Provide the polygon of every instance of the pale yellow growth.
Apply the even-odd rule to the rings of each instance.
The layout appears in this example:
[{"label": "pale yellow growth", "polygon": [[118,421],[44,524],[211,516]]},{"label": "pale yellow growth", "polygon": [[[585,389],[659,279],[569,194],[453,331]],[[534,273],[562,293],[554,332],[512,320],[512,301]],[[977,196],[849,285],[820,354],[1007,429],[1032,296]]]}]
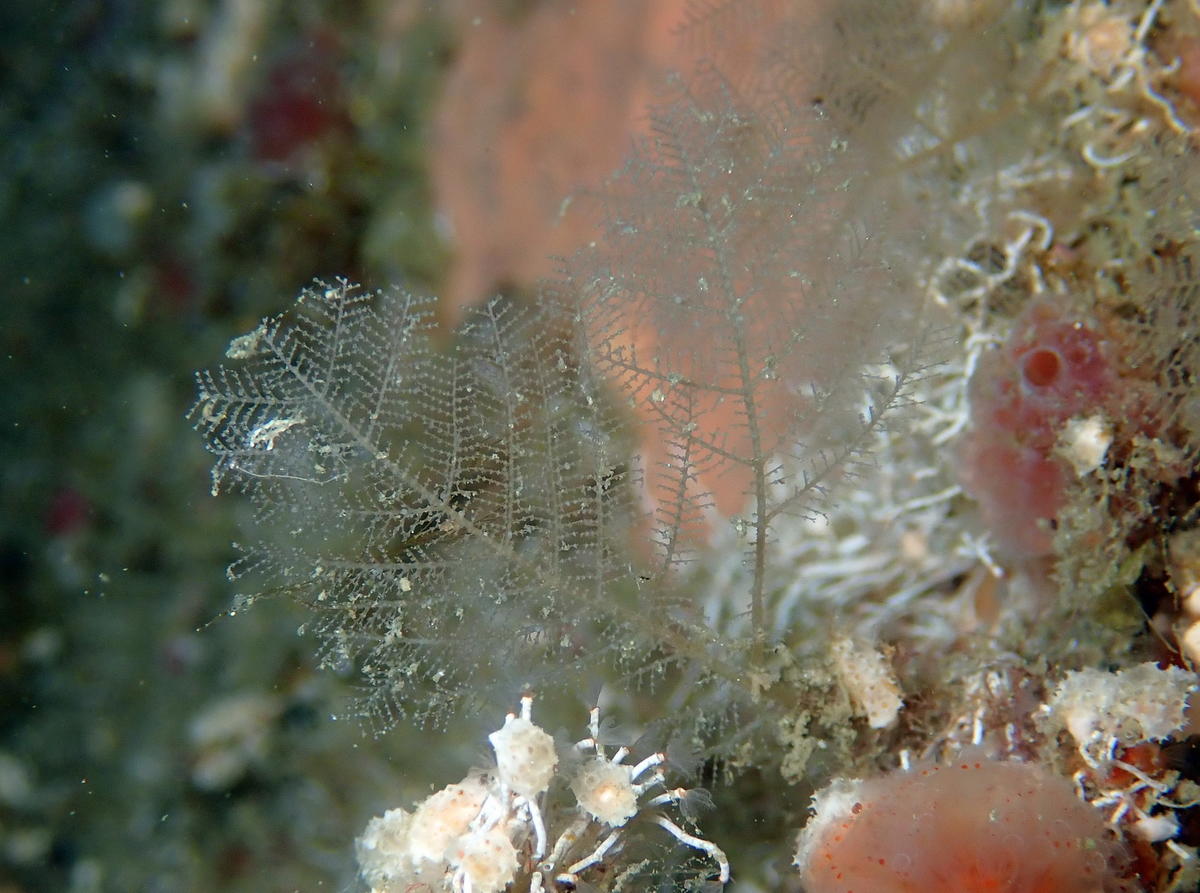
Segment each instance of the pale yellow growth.
[{"label": "pale yellow growth", "polygon": [[420,804],[413,816],[409,832],[409,846],[414,861],[423,860],[438,862],[443,861],[449,845],[466,832],[471,822],[478,815],[489,793],[480,778],[469,777],[458,784],[449,785]]},{"label": "pale yellow growth", "polygon": [[1113,740],[1126,744],[1166,738],[1185,726],[1188,695],[1197,688],[1197,675],[1177,668],[1160,669],[1153,663],[1145,663],[1114,673],[1091,669],[1069,673],[1057,687],[1048,704],[1047,711],[1072,735],[1085,758],[1095,759],[1108,752],[1109,742]]},{"label": "pale yellow growth", "polygon": [[857,713],[866,717],[871,728],[886,728],[893,724],[904,704],[901,690],[887,657],[877,648],[856,642],[842,635],[834,640],[831,649],[835,673],[849,697]]},{"label": "pale yellow growth", "polygon": [[518,795],[529,798],[539,795],[547,789],[552,778],[558,761],[552,737],[525,717],[510,715],[506,720],[503,728],[488,735],[495,752],[499,776],[502,782]]},{"label": "pale yellow growth", "polygon": [[638,812],[637,792],[632,781],[630,767],[597,758],[588,761],[575,777],[572,787],[581,807],[596,819],[616,827],[623,825]]},{"label": "pale yellow growth", "polygon": [[461,839],[451,853],[450,864],[455,867],[456,875],[469,883],[469,888],[463,883],[464,889],[469,889],[474,893],[500,893],[514,878],[518,865],[516,849],[506,833],[500,827],[493,827],[485,831],[469,835]]}]

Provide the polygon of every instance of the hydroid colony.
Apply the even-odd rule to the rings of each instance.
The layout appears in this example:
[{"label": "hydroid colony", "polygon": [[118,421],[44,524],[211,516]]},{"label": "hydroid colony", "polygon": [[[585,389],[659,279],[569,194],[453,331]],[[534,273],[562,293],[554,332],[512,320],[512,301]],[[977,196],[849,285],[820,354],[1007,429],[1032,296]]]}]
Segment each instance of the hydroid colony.
[{"label": "hydroid colony", "polygon": [[[295,308],[233,343],[228,366],[201,374],[194,416],[216,458],[214,489],[243,489],[257,508],[253,540],[231,572],[247,595],[284,589],[313,607],[312,631],[330,663],[355,662],[365,679],[364,713],[378,725],[485,713],[496,722],[523,691],[526,705],[492,736],[497,761],[408,811],[372,823],[359,845],[365,875],[376,889],[628,889],[722,886],[731,872],[749,888],[842,890],[869,855],[833,847],[823,830],[848,818],[844,845],[870,846],[878,790],[891,783],[920,809],[944,812],[948,788],[924,789],[913,771],[953,774],[953,762],[972,753],[965,783],[982,812],[960,827],[1003,814],[1049,867],[1030,879],[999,861],[954,863],[956,889],[1049,890],[1079,862],[1105,889],[1190,890],[1198,877],[1186,700],[1195,685],[1197,410],[1196,155],[1200,13],[1190,2],[961,2],[837,3],[817,17],[785,3],[697,3],[683,28],[701,62],[663,87],[649,134],[599,197],[607,228],[526,306],[498,298],[470,316],[447,349],[434,344],[429,302],[398,290],[368,293],[343,282],[308,289]],[[530,720],[529,696],[565,727],[593,708],[572,693],[604,689],[613,709],[646,732],[608,758],[599,725],[580,743],[511,754],[498,735]],[[723,43],[772,13],[747,80],[723,75]],[[701,768],[718,808],[700,818],[694,786],[669,788],[667,769],[683,751],[681,774]],[[922,865],[920,847],[972,849],[935,832],[900,855]],[[873,862],[868,884],[927,883]],[[1052,812],[1076,824],[1059,838],[1036,824]],[[815,815],[797,852],[793,840],[816,789]],[[513,771],[537,774],[538,785],[512,784]],[[830,855],[845,877],[813,861]]]}]

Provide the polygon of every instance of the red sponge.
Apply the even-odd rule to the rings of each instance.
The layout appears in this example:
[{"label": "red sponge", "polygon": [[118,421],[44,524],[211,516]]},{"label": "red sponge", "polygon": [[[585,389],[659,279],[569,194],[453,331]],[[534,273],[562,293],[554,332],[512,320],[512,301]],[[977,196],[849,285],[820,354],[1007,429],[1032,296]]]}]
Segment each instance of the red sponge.
[{"label": "red sponge", "polygon": [[815,815],[801,835],[795,862],[802,869],[806,893],[1056,893],[1094,893],[1121,889],[1109,865],[1116,848],[1096,811],[1076,797],[1068,781],[1031,764],[982,760],[896,772],[867,782],[838,781],[814,798]]}]

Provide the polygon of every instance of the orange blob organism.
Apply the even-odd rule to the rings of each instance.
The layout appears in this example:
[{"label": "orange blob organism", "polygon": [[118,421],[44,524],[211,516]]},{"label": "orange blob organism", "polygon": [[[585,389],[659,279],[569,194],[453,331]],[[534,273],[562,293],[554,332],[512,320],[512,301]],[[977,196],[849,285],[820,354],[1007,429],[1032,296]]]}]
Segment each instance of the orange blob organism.
[{"label": "orange blob organism", "polygon": [[800,836],[796,858],[807,893],[1054,893],[1093,893],[1123,889],[1112,867],[1118,850],[1096,810],[1079,800],[1068,781],[1030,763],[974,760],[897,772],[866,782],[839,780],[814,797],[814,816]]}]

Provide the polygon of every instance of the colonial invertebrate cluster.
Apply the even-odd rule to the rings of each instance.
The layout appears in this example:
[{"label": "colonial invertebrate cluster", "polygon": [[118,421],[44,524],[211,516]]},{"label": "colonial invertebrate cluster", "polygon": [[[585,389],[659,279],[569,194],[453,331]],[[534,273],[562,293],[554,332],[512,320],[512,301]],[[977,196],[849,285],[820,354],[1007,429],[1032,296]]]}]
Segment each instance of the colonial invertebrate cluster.
[{"label": "colonial invertebrate cluster", "polygon": [[[676,842],[707,856],[715,867],[710,873],[721,886],[730,879],[730,863],[719,846],[682,827],[665,812],[681,805],[692,817],[703,792],[680,788],[666,789],[665,756],[658,752],[628,766],[629,748],[620,746],[610,755],[599,741],[599,709],[592,708],[588,737],[575,744],[568,769],[562,770],[552,737],[532,722],[532,696],[522,697],[520,714],[509,714],[502,728],[489,736],[497,762],[493,769],[477,771],[421,801],[412,812],[395,808],[372,820],[357,843],[361,874],[375,893],[400,893],[413,887],[457,893],[497,893],[513,885],[531,891],[573,889],[594,871],[601,870],[623,839],[650,824],[665,830]],[[567,787],[574,797],[573,807],[561,802]]]}]

